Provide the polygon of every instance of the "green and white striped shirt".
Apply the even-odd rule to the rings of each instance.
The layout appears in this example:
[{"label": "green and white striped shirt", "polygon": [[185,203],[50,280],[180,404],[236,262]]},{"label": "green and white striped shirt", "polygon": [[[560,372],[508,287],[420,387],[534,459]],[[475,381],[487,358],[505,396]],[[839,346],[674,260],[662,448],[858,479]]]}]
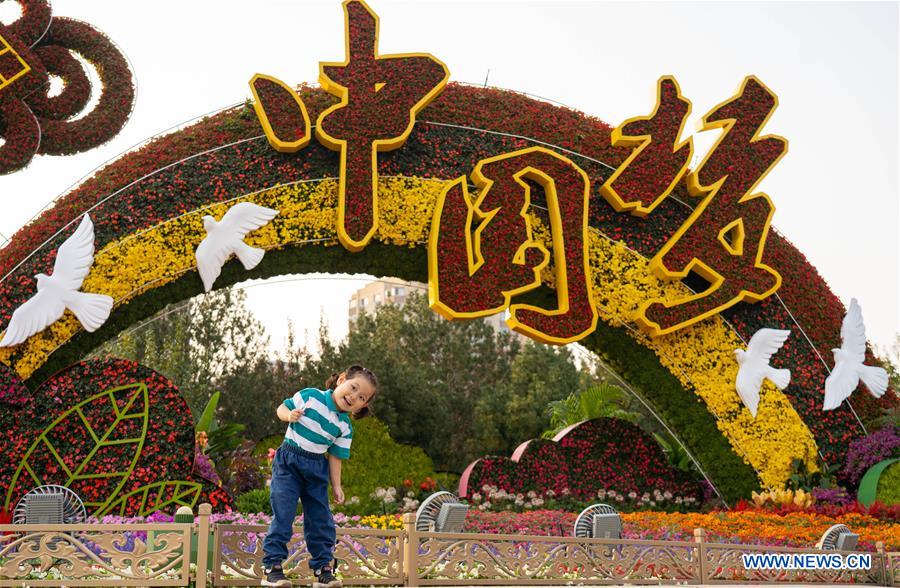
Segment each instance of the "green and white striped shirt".
[{"label": "green and white striped shirt", "polygon": [[313,388],[307,388],[296,393],[290,398],[284,400],[284,405],[291,410],[305,407],[304,414],[297,422],[289,423],[285,436],[285,442],[307,451],[320,454],[327,452],[341,459],[348,459],[353,434],[350,419],[346,413],[339,411],[334,401],[332,389],[324,391]]}]

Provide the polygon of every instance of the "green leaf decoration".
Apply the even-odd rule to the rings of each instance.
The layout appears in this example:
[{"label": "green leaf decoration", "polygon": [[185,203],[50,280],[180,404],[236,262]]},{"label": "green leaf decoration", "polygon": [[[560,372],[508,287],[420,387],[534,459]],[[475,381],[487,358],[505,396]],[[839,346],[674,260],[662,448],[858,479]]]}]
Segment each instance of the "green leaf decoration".
[{"label": "green leaf decoration", "polygon": [[875,502],[877,494],[878,483],[884,470],[889,466],[895,462],[900,461],[900,457],[881,461],[870,467],[861,479],[858,491],[857,498],[859,502],[867,507]]},{"label": "green leaf decoration", "polygon": [[197,423],[196,428],[197,431],[203,431],[208,433],[211,430],[216,428],[215,418],[215,414],[220,396],[220,392],[218,391],[212,395],[202,413]]},{"label": "green leaf decoration", "polygon": [[200,496],[203,488],[202,483],[183,481],[172,481],[158,482],[146,485],[124,495],[97,511],[96,516],[100,517],[111,514],[124,516],[130,502],[140,499],[140,510],[133,516],[146,516],[170,506],[188,506],[193,508]]},{"label": "green leaf decoration", "polygon": [[[37,437],[23,457],[12,478],[5,500],[5,507],[9,508],[13,493],[20,479],[27,483],[28,477],[34,486],[60,482],[57,478],[45,482],[43,478],[50,472],[61,473],[65,481],[61,484],[78,492],[79,485],[114,485],[103,502],[84,502],[89,513],[102,511],[113,501],[131,474],[140,455],[147,435],[149,398],[146,383],[135,383],[105,391],[88,398],[62,413]],[[93,441],[93,447],[83,456],[69,457],[64,449],[58,450],[59,441],[69,438],[73,431],[86,432]],[[127,467],[111,471],[106,467],[100,467],[102,461],[128,462]]]}]

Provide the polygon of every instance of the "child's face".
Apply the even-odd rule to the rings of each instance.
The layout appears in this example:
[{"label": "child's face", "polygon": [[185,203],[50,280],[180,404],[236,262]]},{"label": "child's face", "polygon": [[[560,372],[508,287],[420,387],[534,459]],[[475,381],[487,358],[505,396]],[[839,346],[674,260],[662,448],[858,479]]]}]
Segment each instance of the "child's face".
[{"label": "child's face", "polygon": [[342,374],[338,380],[337,385],[333,393],[333,398],[338,409],[343,412],[354,413],[368,405],[374,394],[374,387],[368,379],[362,376],[357,376],[347,380]]}]

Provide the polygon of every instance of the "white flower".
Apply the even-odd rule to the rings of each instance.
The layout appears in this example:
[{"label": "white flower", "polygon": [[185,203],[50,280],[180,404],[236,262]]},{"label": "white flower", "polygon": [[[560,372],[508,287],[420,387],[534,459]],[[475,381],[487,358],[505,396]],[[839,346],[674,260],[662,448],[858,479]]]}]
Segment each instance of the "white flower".
[{"label": "white flower", "polygon": [[385,496],[385,489],[380,487],[378,487],[375,492],[375,496],[379,498],[381,498]]},{"label": "white flower", "polygon": [[538,496],[537,495],[536,492],[534,492],[533,490],[527,492],[527,496],[529,499],[533,499]]},{"label": "white flower", "polygon": [[353,496],[349,499],[348,503],[351,504],[357,504],[360,502],[360,498],[357,496]]},{"label": "white flower", "polygon": [[629,492],[628,497],[629,499],[633,499],[632,500],[637,498],[637,493],[633,491],[631,492]]},{"label": "white flower", "polygon": [[544,504],[544,500],[540,498],[534,498],[532,502],[535,507],[540,506]]},{"label": "white flower", "polygon": [[604,489],[600,489],[597,494],[598,498],[601,499],[605,499],[606,495],[606,490]]},{"label": "white flower", "polygon": [[556,494],[552,489],[548,489],[545,494],[546,496],[551,498],[555,496]]},{"label": "white flower", "polygon": [[476,492],[471,497],[473,501],[479,501],[482,499],[482,495],[481,494]]},{"label": "white flower", "polygon": [[564,496],[568,496],[570,493],[569,489],[567,487],[562,489],[561,494]]},{"label": "white flower", "polygon": [[672,496],[671,492],[667,491],[666,490],[663,494],[663,496],[666,500],[670,500],[672,497]]},{"label": "white flower", "polygon": [[682,504],[683,501],[681,497],[676,497],[675,499],[675,503],[678,504]]}]

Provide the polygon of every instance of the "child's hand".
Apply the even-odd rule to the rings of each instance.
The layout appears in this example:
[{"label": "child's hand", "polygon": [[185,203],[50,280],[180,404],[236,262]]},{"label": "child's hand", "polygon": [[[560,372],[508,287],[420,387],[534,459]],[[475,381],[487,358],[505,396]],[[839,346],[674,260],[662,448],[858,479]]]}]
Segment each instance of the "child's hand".
[{"label": "child's hand", "polygon": [[345,499],[344,492],[340,486],[334,486],[333,489],[334,500],[336,504],[343,504]]},{"label": "child's hand", "polygon": [[296,408],[298,409],[291,410],[288,419],[291,423],[299,421],[303,414],[304,410],[303,408]]}]

